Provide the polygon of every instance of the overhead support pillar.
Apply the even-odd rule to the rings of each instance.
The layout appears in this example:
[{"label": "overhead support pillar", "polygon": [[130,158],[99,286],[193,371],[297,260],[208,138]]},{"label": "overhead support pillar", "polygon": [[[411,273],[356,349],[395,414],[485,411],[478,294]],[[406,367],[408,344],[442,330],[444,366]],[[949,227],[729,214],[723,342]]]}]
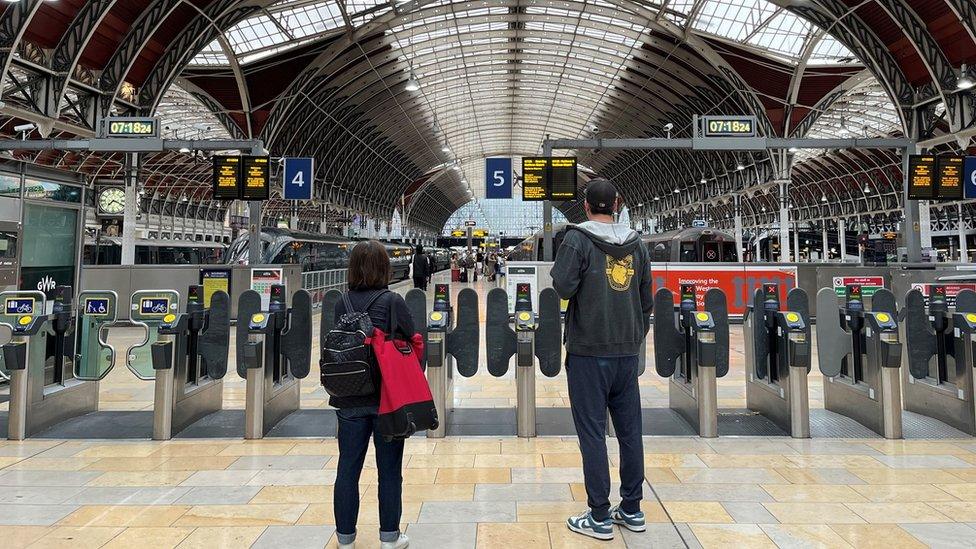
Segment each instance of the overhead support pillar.
[{"label": "overhead support pillar", "polygon": [[957,226],[959,242],[960,260],[962,262],[968,262],[968,249],[966,233],[967,225],[963,213],[963,206],[960,202],[957,206],[957,213],[958,217]]},{"label": "overhead support pillar", "polygon": [[744,262],[743,229],[741,211],[741,195],[734,195],[734,236],[738,261],[740,263]]},{"label": "overhead support pillar", "polygon": [[134,265],[135,257],[135,246],[139,206],[139,199],[138,190],[139,182],[138,178],[139,172],[139,153],[126,153],[125,158],[125,203],[123,215],[121,250],[121,265]]},{"label": "overhead support pillar", "polygon": [[823,224],[822,233],[822,260],[826,261],[829,257],[829,250],[828,231],[828,227],[826,219]]},{"label": "overhead support pillar", "polygon": [[799,231],[799,223],[794,224],[793,231],[793,250],[794,254],[795,262],[799,263],[801,260],[800,254]]},{"label": "overhead support pillar", "polygon": [[[546,200],[543,205],[543,261],[554,261],[553,244],[553,230],[552,223],[553,219],[552,206],[552,201]],[[543,144],[543,156],[548,158],[552,156],[552,145],[548,134]]]},{"label": "overhead support pillar", "polygon": [[791,257],[789,214],[788,203],[788,181],[782,179],[779,184],[780,207],[779,226],[780,262],[789,262]]},{"label": "overhead support pillar", "polygon": [[472,253],[473,243],[473,227],[466,227],[466,248],[469,255]]},{"label": "overhead support pillar", "polygon": [[919,227],[920,227],[919,238],[921,249],[932,248],[931,225],[930,201],[918,201]]},{"label": "overhead support pillar", "polygon": [[837,222],[840,259],[841,262],[845,262],[847,253],[846,238],[846,223],[844,219],[840,218]]},{"label": "overhead support pillar", "polygon": [[[921,262],[921,228],[919,201],[909,199],[910,170],[909,165],[909,156],[916,153],[917,147],[913,144],[907,146],[902,150],[903,202],[905,209],[905,222],[903,227],[904,239],[907,251],[907,261],[911,263]],[[915,119],[912,124],[914,128],[912,132],[917,137],[919,120]]]},{"label": "overhead support pillar", "polygon": [[[261,239],[260,239],[262,220],[262,201],[248,201],[248,232],[249,236],[248,243],[248,263],[252,266],[262,264],[261,251]],[[263,146],[255,146],[251,149],[250,154],[257,156],[264,154]]]}]

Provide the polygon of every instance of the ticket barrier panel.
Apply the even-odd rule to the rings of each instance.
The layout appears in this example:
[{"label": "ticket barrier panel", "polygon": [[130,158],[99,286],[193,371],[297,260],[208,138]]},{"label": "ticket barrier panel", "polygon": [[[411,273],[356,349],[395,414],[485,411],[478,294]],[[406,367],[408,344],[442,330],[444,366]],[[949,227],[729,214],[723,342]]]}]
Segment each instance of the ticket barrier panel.
[{"label": "ticket barrier panel", "polygon": [[954,313],[950,313],[945,285],[931,286],[927,311],[924,297],[919,290],[912,290],[906,295],[905,306],[902,312],[908,366],[903,375],[903,398],[905,410],[934,418],[971,435],[976,435],[976,409],[973,376],[973,333],[976,326],[976,292],[965,290],[957,294]]},{"label": "ticket barrier panel", "polygon": [[[443,438],[447,433],[447,429],[454,402],[454,370],[467,378],[477,374],[480,345],[480,330],[477,292],[467,287],[459,292],[456,318],[450,300],[450,289],[448,284],[435,284],[433,308],[426,316],[426,373],[439,418],[438,427],[427,431],[428,438]],[[407,294],[407,303],[414,317],[418,319],[419,295],[413,290]]]},{"label": "ticket barrier panel", "polygon": [[[0,321],[10,326],[12,331],[11,341],[3,347],[3,362],[10,375],[10,393],[8,439],[22,440],[59,422],[98,410],[98,384],[74,377],[79,351],[89,346],[97,351],[96,357],[105,356],[102,349],[109,348],[108,357],[114,361],[114,354],[101,337],[101,328],[115,321],[115,294],[111,292],[92,292],[105,299],[105,316],[91,317],[80,310],[76,316],[72,306],[73,294],[71,286],[59,286],[55,290],[52,314],[46,314],[47,302],[42,292],[0,292],[3,309]],[[78,336],[79,328],[90,323],[95,329],[85,331],[83,338]]]},{"label": "ticket barrier panel", "polygon": [[[878,289],[872,297],[873,311],[865,311],[860,284],[846,287],[846,300],[843,307],[839,307],[836,294],[832,288],[822,288],[817,294],[817,346],[821,371],[826,377],[824,384],[824,409],[850,417],[888,439],[902,438],[902,409],[899,370],[901,363],[901,345],[893,295],[888,289]],[[836,308],[838,315],[830,314]]]},{"label": "ticket barrier panel", "polygon": [[656,369],[659,375],[669,378],[669,405],[703,437],[718,437],[717,378],[728,374],[729,345],[727,304],[725,294],[716,287],[705,293],[703,312],[697,310],[694,285],[681,285],[681,302],[675,307],[672,292],[665,288],[659,289],[655,296],[654,336]]},{"label": "ticket barrier panel", "polygon": [[134,292],[130,299],[130,320],[146,330],[146,339],[128,350],[127,366],[140,379],[155,380],[152,436],[154,440],[170,440],[173,436],[200,419],[222,409],[223,378],[226,373],[229,348],[230,299],[226,292],[218,291],[211,296],[210,307],[205,307],[203,286],[193,285],[188,288],[185,312],[180,313],[181,294],[174,290],[142,290]]},{"label": "ticket barrier panel", "polygon": [[239,298],[237,332],[237,372],[246,381],[245,410],[245,439],[261,439],[284,418],[300,409],[300,382],[309,374],[311,362],[312,318],[311,296],[306,290],[299,290],[293,294],[291,308],[286,307],[285,286],[278,284],[271,287],[268,309],[262,309],[261,296],[254,290],[245,291]]}]

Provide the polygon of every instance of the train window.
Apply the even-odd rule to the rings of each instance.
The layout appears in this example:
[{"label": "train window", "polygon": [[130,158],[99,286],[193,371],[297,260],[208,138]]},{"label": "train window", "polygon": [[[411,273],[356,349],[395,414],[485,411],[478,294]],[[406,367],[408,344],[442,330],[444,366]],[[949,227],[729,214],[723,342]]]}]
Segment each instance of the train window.
[{"label": "train window", "polygon": [[680,255],[678,259],[681,262],[694,262],[698,261],[698,256],[696,248],[696,243],[693,241],[688,241],[680,243]]},{"label": "train window", "polygon": [[[136,251],[135,264],[156,264],[157,262],[154,257],[154,248],[147,246],[137,246]],[[115,249],[115,246],[111,247]]]},{"label": "train window", "polygon": [[670,260],[668,249],[665,243],[662,242],[655,245],[652,254],[652,260],[658,262],[665,262]]},{"label": "train window", "polygon": [[723,255],[722,262],[737,262],[738,260],[735,244],[730,242],[724,242],[722,245]]},{"label": "train window", "polygon": [[717,262],[721,261],[721,242],[715,241],[707,241],[702,243],[703,262]]},{"label": "train window", "polygon": [[17,233],[14,232],[0,231],[0,258],[4,259],[9,258],[15,258],[17,254]]}]

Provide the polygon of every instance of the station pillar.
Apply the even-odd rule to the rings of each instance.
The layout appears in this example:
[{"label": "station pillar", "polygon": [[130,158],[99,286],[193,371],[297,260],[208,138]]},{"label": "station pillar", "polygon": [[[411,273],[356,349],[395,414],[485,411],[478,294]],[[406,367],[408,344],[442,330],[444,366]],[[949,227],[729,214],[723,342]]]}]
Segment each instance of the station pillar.
[{"label": "station pillar", "polygon": [[795,262],[799,263],[801,260],[800,254],[799,229],[799,223],[794,224],[793,231],[793,247]]},{"label": "station pillar", "polygon": [[825,262],[829,257],[829,251],[828,230],[827,223],[825,219],[822,230],[822,247],[823,251],[822,254],[822,258]]},{"label": "station pillar", "polygon": [[744,262],[743,230],[741,212],[741,197],[738,195],[734,195],[734,236],[738,261],[739,263]]},{"label": "station pillar", "polygon": [[846,261],[847,248],[846,243],[846,225],[845,220],[841,218],[837,220],[838,234],[840,258],[841,263]]},{"label": "station pillar", "polygon": [[963,206],[960,202],[957,206],[957,216],[958,214],[957,226],[959,243],[960,257],[960,262],[968,262],[968,250],[966,234],[967,225],[963,213]]},{"label": "station pillar", "polygon": [[930,205],[929,201],[918,201],[919,227],[919,238],[921,248],[932,248],[931,225],[931,220]]},{"label": "station pillar", "polygon": [[784,180],[779,182],[780,211],[779,220],[780,262],[789,262],[791,257],[789,214],[788,203],[788,181]]},{"label": "station pillar", "polygon": [[139,153],[126,153],[125,158],[125,204],[123,214],[121,249],[121,265],[134,265],[135,257],[135,246],[139,205],[138,185]]}]

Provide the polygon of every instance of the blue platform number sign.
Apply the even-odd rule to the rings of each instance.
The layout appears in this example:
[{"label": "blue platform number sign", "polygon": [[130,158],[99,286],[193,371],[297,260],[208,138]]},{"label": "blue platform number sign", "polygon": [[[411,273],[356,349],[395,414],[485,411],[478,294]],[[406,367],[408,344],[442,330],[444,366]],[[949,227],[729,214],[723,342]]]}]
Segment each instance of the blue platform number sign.
[{"label": "blue platform number sign", "polygon": [[964,165],[964,195],[966,199],[976,198],[976,157],[970,156],[965,158]]},{"label": "blue platform number sign", "polygon": [[486,199],[512,199],[512,158],[495,157],[494,158],[486,158],[485,167],[486,165]]},{"label": "blue platform number sign", "polygon": [[312,158],[284,158],[284,179],[283,183],[284,195],[284,199],[291,200],[308,200],[312,199],[314,163]]}]

